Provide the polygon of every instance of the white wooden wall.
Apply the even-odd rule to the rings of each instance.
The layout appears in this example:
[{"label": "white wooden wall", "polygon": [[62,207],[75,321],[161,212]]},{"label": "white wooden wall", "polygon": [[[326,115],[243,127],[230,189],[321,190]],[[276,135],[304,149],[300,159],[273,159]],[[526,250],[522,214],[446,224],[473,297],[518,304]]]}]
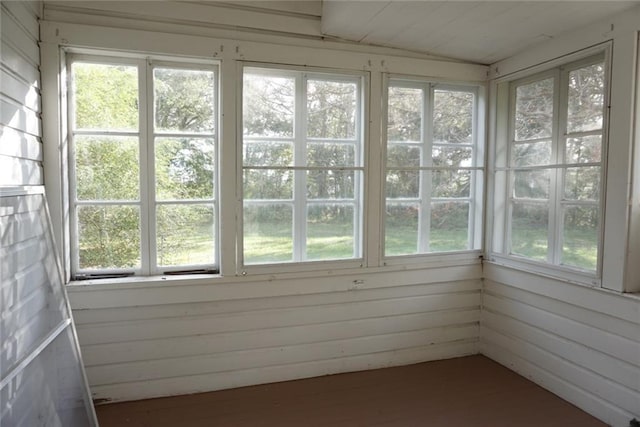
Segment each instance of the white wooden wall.
[{"label": "white wooden wall", "polygon": [[633,299],[614,293],[589,288],[489,264],[485,269],[481,326],[482,353],[548,389],[611,425],[626,427],[632,418],[640,418],[640,298]]},{"label": "white wooden wall", "polygon": [[[368,283],[366,290],[321,290],[350,285],[352,277],[297,280],[283,280],[278,282],[215,283],[199,290],[184,286],[182,300],[188,295],[199,302],[170,303],[177,290],[166,287],[109,291],[73,288],[71,294],[74,313],[92,392],[97,399],[127,400],[227,388],[329,374],[413,363],[478,353],[481,269],[477,266],[417,271],[407,274],[357,275]],[[270,297],[255,297],[274,284],[283,295]]]},{"label": "white wooden wall", "polygon": [[481,323],[481,353],[516,371],[614,427],[627,427],[632,418],[640,419],[640,294],[622,294],[620,290],[637,291],[640,277],[636,274],[640,264],[637,251],[632,248],[638,243],[637,222],[640,188],[630,185],[633,176],[638,181],[638,157],[632,162],[632,152],[637,153],[637,142],[633,140],[634,119],[634,87],[638,84],[637,57],[640,8],[636,8],[623,15],[602,21],[554,40],[491,66],[492,76],[498,78],[563,56],[608,40],[613,40],[613,52],[607,182],[606,217],[604,228],[604,255],[602,288],[595,288],[519,271],[489,262],[484,264],[483,301]]},{"label": "white wooden wall", "polygon": [[[477,252],[468,254],[461,261],[443,260],[426,265],[396,266],[377,265],[343,271],[247,276],[234,276],[235,269],[223,269],[234,253],[234,236],[229,240],[222,236],[223,270],[227,276],[205,279],[137,280],[112,284],[75,284],[68,287],[87,372],[95,399],[116,401],[197,392],[476,354],[479,342],[480,292],[482,272]],[[323,40],[319,31],[319,3],[283,2],[275,9],[262,8],[262,2],[244,3],[242,8],[211,3],[186,4],[171,2],[157,3],[150,9],[147,2],[47,2],[42,27],[45,94],[56,96],[60,45],[212,57],[221,59],[221,73],[227,76],[236,74],[239,61],[272,62],[370,71],[375,96],[381,97],[382,72],[409,73],[465,81],[484,81],[487,67],[435,60],[427,56]],[[222,159],[223,176],[235,176],[236,121],[231,113],[223,117]],[[222,82],[223,108],[234,112],[236,82]],[[221,197],[235,203],[235,187],[223,186]],[[55,116],[56,104],[45,103],[45,113]],[[379,126],[372,126],[372,141],[379,137]],[[380,111],[370,112],[379,124]],[[367,159],[380,165],[379,155]],[[377,263],[377,247],[370,251]],[[220,219],[233,225],[234,217]]]},{"label": "white wooden wall", "polygon": [[[359,273],[261,278],[228,277],[213,281],[134,282],[112,286],[91,285],[71,286],[70,293],[89,377],[96,399],[127,400],[232,387],[459,356],[479,351],[517,371],[613,425],[625,426],[639,410],[640,302],[632,297],[551,280],[489,264],[482,270],[477,262],[450,263],[446,266],[428,268],[416,266],[412,270],[375,268]],[[237,56],[229,59],[317,61],[322,49],[335,49],[334,59],[352,67],[368,54],[389,55],[383,66],[420,75],[409,53],[329,42],[311,42],[319,37],[318,9],[274,11],[274,17],[289,16],[276,29],[264,24],[265,10],[230,8],[202,4],[176,8],[174,3],[151,9],[122,2],[47,2],[44,29],[51,33],[44,44],[56,45],[44,55],[56,67],[58,43],[77,41],[87,47],[144,49],[145,42],[154,40],[170,53],[196,53],[203,44],[215,55],[222,54],[218,38],[235,41]],[[498,64],[501,72],[519,70],[611,38],[609,21],[595,27]],[[615,279],[616,263],[625,256],[627,232],[624,193],[611,192],[609,203],[623,207],[609,209],[607,222],[621,224],[606,240],[605,256],[613,254],[606,286],[622,290],[623,279]],[[615,57],[628,62],[635,58],[628,24],[616,27]],[[429,75],[462,75],[463,64],[429,61],[423,68]],[[624,140],[624,120],[618,122],[613,158],[630,158],[631,140]],[[614,93],[629,92],[632,75],[625,65],[614,79]],[[620,165],[609,179],[628,191],[629,165]],[[140,30],[136,38],[129,37],[129,30]],[[640,22],[630,13],[626,21]],[[484,276],[483,312],[480,307]],[[478,70],[469,69],[469,76],[476,75]],[[241,43],[239,39],[264,44]]]},{"label": "white wooden wall", "polygon": [[27,1],[2,1],[0,8],[0,31],[1,35],[0,58],[0,186],[43,185],[40,106],[40,76],[39,72],[40,58],[38,45],[39,35],[38,18],[41,12],[39,3]]}]

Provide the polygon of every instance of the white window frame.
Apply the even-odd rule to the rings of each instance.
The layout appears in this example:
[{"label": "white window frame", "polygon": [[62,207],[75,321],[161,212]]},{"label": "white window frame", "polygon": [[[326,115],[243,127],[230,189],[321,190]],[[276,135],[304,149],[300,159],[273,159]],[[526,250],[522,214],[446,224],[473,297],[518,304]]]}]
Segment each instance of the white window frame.
[{"label": "white window frame", "polygon": [[[107,278],[133,276],[153,276],[175,273],[188,274],[192,272],[199,273],[218,274],[220,254],[219,222],[219,178],[218,174],[219,142],[219,65],[214,62],[176,60],[172,58],[136,57],[130,54],[122,55],[101,52],[97,54],[82,52],[77,53],[67,52],[65,56],[67,79],[67,105],[69,173],[69,212],[71,280]],[[74,95],[71,80],[72,66],[76,62],[93,63],[98,64],[135,66],[138,70],[138,131],[115,131],[107,130],[75,131]],[[76,196],[75,153],[74,134],[122,136],[138,137],[139,143],[139,199],[131,201],[78,201]],[[79,269],[77,207],[83,205],[95,205],[140,206],[140,268]],[[155,105],[153,71],[157,68],[166,68],[192,70],[206,70],[214,73],[214,133],[199,133],[155,131]],[[168,137],[193,137],[214,139],[214,164],[213,195],[210,199],[187,200],[156,200],[155,191],[155,136]],[[179,205],[202,204],[212,204],[214,213],[214,248],[215,259],[209,264],[166,266],[157,266],[156,223],[156,207],[166,204]]]},{"label": "white window frame", "polygon": [[[237,267],[240,274],[262,274],[322,270],[337,268],[358,268],[364,266],[365,231],[365,185],[367,173],[367,154],[369,147],[366,136],[367,135],[368,73],[346,70],[259,63],[244,62],[239,65],[238,116],[237,185],[236,192],[238,196],[237,247]],[[293,137],[277,137],[278,141],[290,140],[295,148],[293,166],[245,166],[243,162],[243,151],[245,138],[252,142],[267,141],[274,138],[253,136],[246,138],[243,134],[243,95],[242,84],[246,68],[267,75],[290,77],[295,78],[295,104]],[[289,200],[267,200],[263,203],[291,204],[293,208],[292,240],[293,248],[293,259],[289,261],[266,263],[244,264],[244,221],[243,174],[245,170],[257,170],[259,169],[271,169],[290,171],[294,173],[293,199]],[[306,81],[315,79],[326,81],[341,81],[357,83],[358,96],[356,115],[357,119],[354,140],[335,140],[339,143],[355,144],[355,157],[359,166],[337,168],[299,165],[305,162],[307,143],[323,139],[306,137]],[[304,260],[303,248],[306,244],[306,228],[307,208],[312,204],[350,204],[354,209],[354,257],[346,259]],[[306,172],[314,170],[336,170],[355,170],[354,198],[344,201],[338,199],[314,200],[310,204],[306,196]],[[258,200],[250,204],[259,204],[263,202]]]},{"label": "white window frame", "polygon": [[[489,258],[492,262],[583,285],[600,286],[602,274],[607,165],[607,153],[609,129],[609,104],[611,85],[610,77],[611,49],[607,46],[590,49],[551,62],[545,66],[539,66],[497,80],[496,91],[495,143],[492,155],[493,203],[496,208],[493,217],[492,238],[488,238]],[[515,129],[515,93],[517,86],[549,78],[554,77],[553,107],[552,148],[550,163],[544,166],[512,166],[512,147]],[[550,170],[549,192],[548,257],[546,261],[540,261],[511,253],[511,212],[513,197],[513,171]],[[605,80],[602,129],[598,131],[563,133],[566,129],[568,96],[568,76],[571,71],[596,63],[603,63]],[[597,266],[594,271],[560,263],[562,249],[563,223],[561,214],[567,205],[585,205],[598,207],[599,222],[597,234],[598,242]],[[567,201],[563,200],[564,184],[563,171],[573,166],[579,167],[600,166],[600,192],[598,202]],[[572,136],[584,136],[591,134],[602,134],[602,149],[600,162],[575,164],[564,162],[566,140]]]},{"label": "white window frame", "polygon": [[[411,76],[385,74],[383,96],[383,118],[382,123],[383,171],[381,207],[381,241],[384,265],[399,265],[423,262],[427,259],[442,260],[468,259],[470,254],[482,254],[483,237],[484,182],[485,160],[484,128],[485,116],[484,108],[485,104],[484,94],[485,88],[479,85],[462,82],[446,82]],[[386,233],[384,221],[387,203],[386,176],[389,170],[407,170],[426,171],[451,170],[471,170],[471,180],[469,196],[465,198],[444,198],[432,197],[430,189],[431,184],[426,173],[421,173],[420,193],[417,198],[406,200],[421,203],[419,226],[418,251],[412,254],[386,255],[385,239]],[[432,133],[434,94],[436,90],[473,93],[474,97],[472,131],[472,142],[463,146],[472,148],[472,165],[468,167],[432,167],[431,153],[433,145]],[[388,116],[388,96],[390,87],[422,89],[423,93],[421,141],[415,141],[421,148],[424,166],[416,167],[388,167],[387,162],[387,149],[392,142],[387,139]],[[431,201],[465,201],[469,203],[468,235],[468,246],[467,250],[429,252],[430,223]],[[459,144],[451,144],[451,146],[462,146]]]}]

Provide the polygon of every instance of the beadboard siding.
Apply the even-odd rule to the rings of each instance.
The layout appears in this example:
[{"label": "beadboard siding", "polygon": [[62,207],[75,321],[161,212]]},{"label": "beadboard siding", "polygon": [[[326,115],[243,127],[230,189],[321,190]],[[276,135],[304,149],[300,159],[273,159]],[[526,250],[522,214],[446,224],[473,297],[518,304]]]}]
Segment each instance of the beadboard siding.
[{"label": "beadboard siding", "polygon": [[491,264],[484,268],[483,304],[481,320],[481,353],[527,377],[613,426],[628,426],[629,419],[640,418],[640,298],[572,284]]},{"label": "beadboard siding", "polygon": [[38,18],[40,6],[30,2],[4,1],[0,6],[0,28],[1,38],[0,61],[0,186],[31,186],[43,184],[41,129],[40,77],[39,73],[40,57],[38,42],[39,38],[39,27]]},{"label": "beadboard siding", "polygon": [[[118,308],[113,307],[75,310],[79,337],[94,399],[131,400],[150,397],[220,389],[336,373],[398,365],[477,353],[480,311],[480,279],[443,283],[409,284],[404,287],[400,273],[393,287],[266,297]],[[76,292],[71,288],[72,303]]]}]

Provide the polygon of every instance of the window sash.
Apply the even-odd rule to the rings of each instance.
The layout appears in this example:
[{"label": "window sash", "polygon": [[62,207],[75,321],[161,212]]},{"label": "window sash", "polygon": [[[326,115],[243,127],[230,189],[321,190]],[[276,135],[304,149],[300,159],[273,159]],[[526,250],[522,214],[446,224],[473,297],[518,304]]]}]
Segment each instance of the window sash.
[{"label": "window sash", "polygon": [[[604,99],[602,115],[603,121],[601,128],[587,131],[567,132],[569,85],[569,74],[573,71],[601,63],[606,66],[604,54],[600,54],[513,81],[509,85],[509,101],[507,166],[495,168],[496,172],[507,172],[508,176],[506,188],[508,205],[503,245],[506,255],[524,259],[529,262],[538,261],[513,252],[512,246],[513,226],[513,207],[515,203],[548,203],[547,252],[545,263],[565,267],[585,273],[593,270],[563,264],[563,242],[565,238],[564,213],[568,207],[575,206],[598,207],[597,262],[593,273],[600,275],[602,245],[601,232],[603,220],[602,209],[604,189],[603,181],[604,173],[602,156],[598,162],[571,163],[566,158],[567,139],[588,136],[600,136],[603,154],[605,145],[604,136],[607,124],[605,111],[608,80],[605,71],[603,95]],[[553,102],[552,129],[550,137],[517,140],[515,133],[516,88],[549,78],[553,78]],[[571,168],[588,168],[599,167],[599,200],[567,200],[564,195],[566,171]],[[535,171],[537,170],[549,170],[549,190],[548,199],[534,199],[515,196],[515,173],[523,171]],[[541,142],[551,140],[551,156],[547,164],[527,166],[516,166],[513,153],[514,147],[520,144]]]},{"label": "window sash", "polygon": [[[157,265],[158,246],[156,240],[156,230],[157,224],[156,211],[159,206],[189,206],[210,204],[213,208],[213,213],[216,224],[219,210],[217,198],[217,165],[214,166],[212,197],[203,199],[170,200],[156,200],[155,146],[157,137],[206,138],[213,140],[213,152],[217,154],[218,136],[217,123],[218,69],[216,65],[208,64],[145,60],[141,59],[79,54],[67,54],[67,75],[72,76],[72,63],[90,63],[102,65],[116,65],[133,66],[137,68],[138,102],[138,131],[129,131],[105,129],[77,129],[75,121],[75,95],[72,85],[68,85],[68,99],[67,103],[69,122],[69,185],[71,210],[70,223],[72,277],[97,278],[106,275],[117,274],[145,276],[180,271],[187,272],[193,269],[212,271],[217,269],[219,256],[217,224],[214,225],[214,246],[212,250],[215,256],[211,263],[187,264],[166,267]],[[79,136],[126,136],[138,138],[139,174],[139,197],[135,200],[78,200],[77,195],[75,153],[75,139]],[[135,206],[139,208],[140,244],[140,266],[136,268],[80,268],[79,251],[79,235],[77,213],[81,206]],[[213,72],[214,86],[214,132],[194,132],[158,131],[154,129],[154,105],[155,101],[153,71],[157,68],[166,68],[190,70],[204,70]],[[216,165],[218,156],[214,154]]]},{"label": "window sash", "polygon": [[[431,221],[432,205],[445,202],[460,203],[467,203],[469,207],[467,225],[467,250],[477,249],[480,239],[478,234],[482,227],[479,211],[479,204],[482,197],[482,176],[484,163],[478,145],[478,91],[476,87],[435,83],[426,81],[390,78],[387,83],[387,120],[389,109],[389,88],[400,88],[417,89],[422,91],[420,141],[405,141],[386,139],[386,154],[390,147],[414,147],[420,149],[420,166],[390,165],[385,154],[385,174],[383,187],[384,201],[383,209],[392,206],[415,204],[419,205],[416,251],[407,254],[395,255],[388,254],[387,243],[384,244],[384,258],[402,258],[437,254],[443,251],[432,251],[430,247],[431,235]],[[473,94],[472,117],[472,138],[470,143],[451,143],[434,141],[433,132],[433,110],[436,91],[469,93]],[[469,197],[438,197],[433,195],[430,174],[422,172],[435,171],[463,171],[470,170]],[[389,197],[387,193],[387,176],[392,171],[420,171],[419,195],[415,197]],[[432,156],[434,147],[471,148],[471,166],[434,166]],[[386,242],[387,230],[386,220],[382,225],[384,239]],[[383,132],[388,136],[388,129]]]},{"label": "window sash", "polygon": [[[362,250],[363,220],[363,185],[365,169],[363,162],[364,154],[363,125],[363,76],[359,74],[342,74],[275,68],[259,68],[246,65],[243,69],[243,78],[248,75],[289,78],[294,80],[294,103],[293,136],[281,136],[242,135],[242,148],[254,144],[274,142],[292,144],[293,154],[292,165],[287,166],[275,165],[247,165],[241,155],[239,161],[241,165],[241,191],[244,195],[244,172],[254,170],[292,171],[293,177],[292,198],[283,199],[248,199],[242,196],[242,211],[251,206],[288,205],[292,210],[292,234],[291,243],[293,248],[292,259],[287,261],[246,262],[245,243],[245,225],[243,220],[238,237],[239,258],[241,262],[240,268],[262,268],[274,264],[298,264],[340,261],[353,261],[360,262],[363,256]],[[355,84],[356,89],[354,134],[353,138],[325,138],[307,135],[307,123],[308,117],[307,104],[308,96],[307,85],[308,81],[347,83]],[[309,243],[307,225],[309,207],[329,205],[349,206],[353,208],[353,256],[346,258],[312,260],[308,258],[307,247]],[[312,199],[307,197],[307,173],[314,171],[354,171],[353,198],[344,198],[328,199],[324,198]],[[328,143],[354,147],[354,166],[311,166],[306,163],[309,144]]]}]

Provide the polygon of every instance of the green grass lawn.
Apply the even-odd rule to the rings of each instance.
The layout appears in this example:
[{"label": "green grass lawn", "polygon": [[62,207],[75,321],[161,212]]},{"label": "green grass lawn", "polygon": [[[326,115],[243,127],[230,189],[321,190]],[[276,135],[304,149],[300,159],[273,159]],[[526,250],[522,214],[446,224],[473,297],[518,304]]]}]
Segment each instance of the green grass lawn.
[{"label": "green grass lawn", "polygon": [[[589,270],[595,270],[597,265],[597,249],[598,243],[596,233],[590,229],[572,229],[565,230],[561,264],[569,266],[577,267]],[[546,229],[520,227],[512,233],[512,253],[518,255],[537,260],[546,261],[547,257],[547,235]]]},{"label": "green grass lawn", "polygon": [[[244,241],[245,263],[252,264],[285,262],[293,260],[293,248],[290,223],[262,223],[257,227],[245,231]],[[172,232],[165,243],[158,241],[161,265],[209,264],[213,259],[213,237],[209,226],[204,225],[199,229],[194,228],[188,232]],[[352,225],[348,223],[340,224],[330,224],[317,222],[308,224],[307,260],[349,259],[354,257]],[[562,258],[562,264],[591,270],[595,270],[597,263],[597,235],[592,229],[570,229],[565,231]],[[512,234],[512,253],[536,260],[547,261],[547,243],[546,230],[540,228],[519,226]],[[417,253],[417,238],[415,226],[399,224],[394,224],[385,237],[385,255],[392,256],[413,254]],[[464,250],[468,248],[466,228],[459,229],[437,229],[430,232],[430,252],[442,252]]]}]

